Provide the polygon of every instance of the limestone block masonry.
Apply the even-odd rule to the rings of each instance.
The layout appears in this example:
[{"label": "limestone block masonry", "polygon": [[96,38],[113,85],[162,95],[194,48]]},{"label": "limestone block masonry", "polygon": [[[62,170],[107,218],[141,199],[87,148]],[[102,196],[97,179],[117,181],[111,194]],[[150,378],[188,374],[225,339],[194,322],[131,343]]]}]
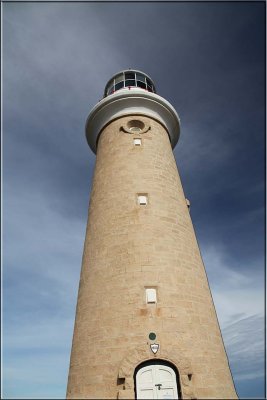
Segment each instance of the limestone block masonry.
[{"label": "limestone block masonry", "polygon": [[[205,398],[233,399],[237,397],[234,387],[204,268],[168,135],[164,127],[155,120],[142,116],[137,117],[150,128],[146,133],[126,133],[122,128],[136,116],[126,116],[111,122],[103,130],[99,139],[84,249],[68,382],[67,399],[99,399],[134,398],[134,369],[143,361],[156,358],[170,361],[179,370],[182,399]],[[145,287],[155,287],[157,291],[157,304],[145,303]],[[156,333],[160,349],[156,356],[150,351],[148,334],[152,331]],[[139,206],[137,197],[139,193],[147,194],[149,203],[145,206]],[[134,146],[133,138],[142,138],[142,146]]]}]

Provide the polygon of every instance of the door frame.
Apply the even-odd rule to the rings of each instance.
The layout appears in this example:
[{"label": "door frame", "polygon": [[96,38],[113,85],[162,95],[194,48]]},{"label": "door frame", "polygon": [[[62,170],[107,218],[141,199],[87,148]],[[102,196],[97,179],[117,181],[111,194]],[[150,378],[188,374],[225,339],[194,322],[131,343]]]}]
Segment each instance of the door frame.
[{"label": "door frame", "polygon": [[144,367],[152,365],[164,365],[173,369],[175,373],[176,377],[177,389],[179,399],[182,399],[181,387],[180,376],[177,367],[172,363],[166,360],[153,358],[154,359],[149,359],[141,363],[135,368],[134,375],[134,387],[135,399],[137,399],[137,387],[136,376],[139,370]]}]

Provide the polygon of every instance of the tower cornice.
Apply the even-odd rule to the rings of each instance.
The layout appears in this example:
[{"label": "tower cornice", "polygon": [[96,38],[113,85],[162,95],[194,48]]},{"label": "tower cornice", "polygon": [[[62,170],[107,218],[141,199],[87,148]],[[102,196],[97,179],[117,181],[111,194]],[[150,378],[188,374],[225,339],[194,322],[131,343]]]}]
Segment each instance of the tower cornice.
[{"label": "tower cornice", "polygon": [[139,88],[124,88],[104,98],[93,108],[88,117],[86,123],[86,135],[87,141],[92,151],[96,154],[97,142],[98,138],[102,130],[108,123],[117,118],[129,115],[142,115],[150,117],[161,123],[166,129],[169,135],[172,148],[174,148],[178,141],[180,133],[180,122],[179,117],[173,106],[166,100],[162,97],[158,95]]}]

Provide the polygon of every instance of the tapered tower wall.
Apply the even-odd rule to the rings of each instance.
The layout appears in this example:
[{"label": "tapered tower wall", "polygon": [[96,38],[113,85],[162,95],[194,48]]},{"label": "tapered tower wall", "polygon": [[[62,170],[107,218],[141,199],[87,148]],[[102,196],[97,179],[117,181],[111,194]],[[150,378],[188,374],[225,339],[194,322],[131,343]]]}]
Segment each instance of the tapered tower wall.
[{"label": "tapered tower wall", "polygon": [[[173,154],[168,133],[161,123],[144,115],[130,115],[115,119],[104,127],[99,137],[80,281],[67,393],[67,398],[134,398],[134,370],[140,362],[154,358],[168,360],[174,364],[179,372],[182,398],[207,398],[234,399],[236,395],[203,264]],[[129,134],[127,128],[129,121],[136,119],[144,123],[146,132]],[[149,286],[157,289],[157,304],[146,304],[145,290]],[[161,346],[155,356],[150,349],[151,340],[147,337],[151,331],[157,334],[156,342]],[[146,194],[148,199],[148,205],[138,205],[138,194]],[[134,146],[134,138],[142,138],[141,146]]]}]

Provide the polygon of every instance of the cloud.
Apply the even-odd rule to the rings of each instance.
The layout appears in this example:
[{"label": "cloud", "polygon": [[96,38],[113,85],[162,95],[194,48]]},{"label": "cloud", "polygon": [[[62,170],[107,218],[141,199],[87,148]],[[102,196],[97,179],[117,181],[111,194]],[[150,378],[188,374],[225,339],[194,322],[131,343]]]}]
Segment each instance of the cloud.
[{"label": "cloud", "polygon": [[235,380],[239,380],[252,379],[256,377],[264,377],[264,328],[264,315],[252,315],[252,316],[240,318],[226,326],[223,330],[225,344],[228,350],[233,372],[234,372]]},{"label": "cloud", "polygon": [[[202,248],[202,253],[217,314],[230,364],[231,369],[239,396],[246,396],[251,390],[251,396],[255,398],[261,397],[263,392],[264,370],[264,300],[263,296],[264,290],[264,277],[254,273],[254,268],[241,268],[237,271],[231,269],[231,262],[226,260],[226,250],[222,247],[207,247]],[[244,389],[244,381],[251,380],[250,388]],[[258,264],[257,259],[254,264]]]},{"label": "cloud", "polygon": [[245,266],[237,271],[231,268],[231,260],[227,260],[227,251],[222,245],[221,247],[213,245],[212,247],[207,245],[201,249],[202,254],[208,277],[217,313],[221,326],[225,327],[230,320],[231,322],[236,315],[241,315],[244,317],[248,317],[254,314],[256,309],[259,314],[264,314],[263,281],[263,276],[254,274],[254,269],[258,263],[258,260],[255,260],[254,268],[249,268]]},{"label": "cloud", "polygon": [[[4,254],[4,263],[11,269],[4,272],[9,275],[24,274],[28,275],[33,274],[34,279],[49,279],[63,286],[67,283],[70,285],[69,290],[73,284],[72,279],[77,277],[77,267],[80,263],[85,232],[86,220],[64,218],[61,213],[55,211],[48,198],[44,197],[39,191],[35,192],[24,192],[19,190],[20,196],[16,196],[17,192],[14,187],[8,194],[8,207],[4,207],[4,223],[8,222],[3,239],[5,249]],[[28,282],[21,281],[21,284]],[[14,242],[16,247],[14,252]],[[68,282],[65,281],[68,276]]]},{"label": "cloud", "polygon": [[232,373],[234,377],[236,388],[240,398],[263,398],[265,389],[265,346],[264,323],[264,317],[261,315],[252,315],[248,317],[241,316],[234,318],[234,321],[226,326],[223,330],[224,341],[227,351]]},{"label": "cloud", "polygon": [[9,223],[4,235],[4,252],[3,259],[5,267],[3,274],[4,279],[3,290],[3,360],[5,367],[3,373],[4,384],[3,389],[4,398],[62,398],[66,387],[77,294],[86,220],[82,222],[78,219],[70,220],[55,212],[40,193],[34,193],[21,192],[20,197],[14,196],[9,197],[8,207],[5,211],[5,218],[8,218]]},{"label": "cloud", "polygon": [[[38,398],[43,399],[61,399],[65,397],[65,392],[63,385],[66,387],[67,383],[67,377],[69,361],[69,352],[65,351],[59,351],[53,348],[53,352],[36,352],[31,348],[27,348],[28,353],[22,355],[19,353],[13,356],[9,356],[8,361],[6,361],[4,374],[5,380],[5,384],[3,390],[3,398],[8,399],[16,399],[20,398],[29,399],[34,399]],[[62,333],[62,328],[58,331]]]}]

